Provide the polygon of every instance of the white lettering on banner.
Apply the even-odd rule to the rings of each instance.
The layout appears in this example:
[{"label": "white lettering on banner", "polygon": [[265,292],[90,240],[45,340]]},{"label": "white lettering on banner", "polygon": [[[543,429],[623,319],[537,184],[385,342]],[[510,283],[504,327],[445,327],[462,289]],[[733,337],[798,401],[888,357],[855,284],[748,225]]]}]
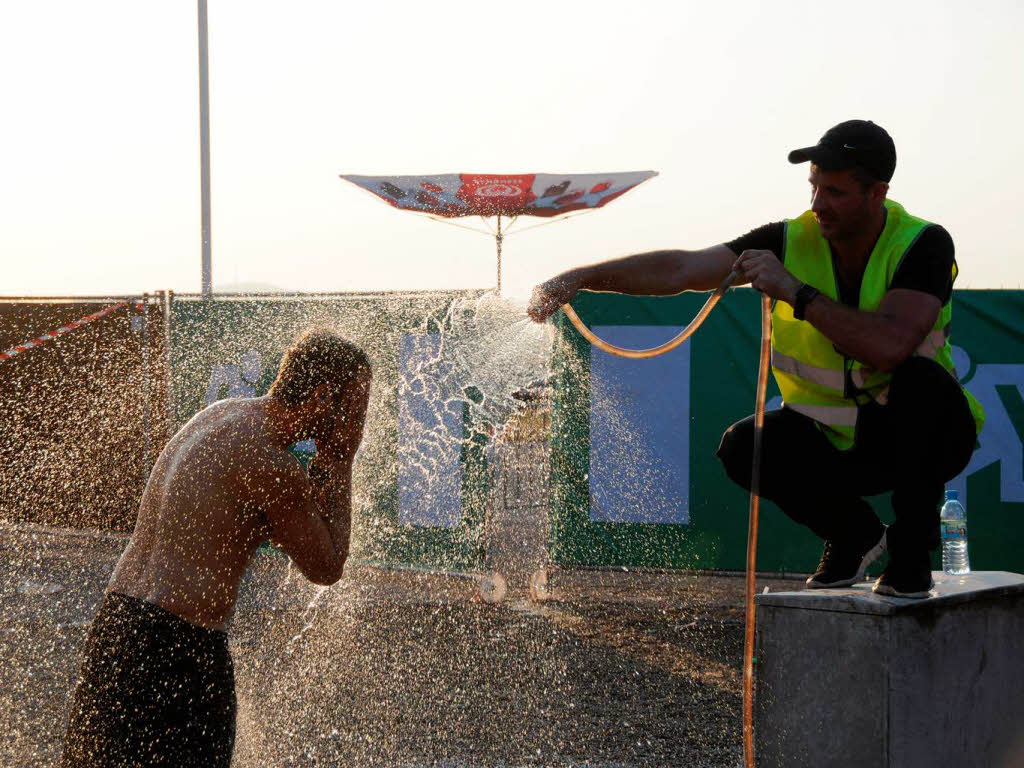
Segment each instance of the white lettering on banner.
[{"label": "white lettering on banner", "polygon": [[948,483],[947,488],[958,490],[962,499],[966,501],[967,477],[995,463],[1000,463],[1000,501],[1005,502],[1024,502],[1024,445],[999,395],[997,387],[1006,386],[1015,387],[1024,398],[1024,364],[978,364],[973,375],[965,383],[968,389],[981,403],[986,417],[984,428],[979,438],[980,447],[976,450],[964,472]]},{"label": "white lettering on banner", "polygon": [[[263,373],[261,357],[257,350],[249,350],[241,356],[239,364],[222,364],[212,366],[209,381],[204,400],[207,407],[223,397],[252,397],[257,395],[256,387]],[[226,394],[221,395],[222,389],[226,389]]]}]

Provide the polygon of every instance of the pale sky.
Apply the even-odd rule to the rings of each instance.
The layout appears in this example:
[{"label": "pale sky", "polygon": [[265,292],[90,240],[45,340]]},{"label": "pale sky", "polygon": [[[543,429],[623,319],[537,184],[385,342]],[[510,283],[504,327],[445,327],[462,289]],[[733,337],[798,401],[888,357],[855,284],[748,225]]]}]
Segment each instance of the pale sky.
[{"label": "pale sky", "polygon": [[[341,291],[493,287],[494,240],[396,210],[338,178],[338,174],[589,172],[656,170],[660,175],[599,211],[508,238],[505,247],[505,292],[525,296],[532,284],[572,265],[655,248],[698,248],[725,241],[760,224],[800,214],[808,205],[807,167],[788,164],[787,151],[814,143],[829,126],[848,118],[872,119],[893,134],[899,159],[889,195],[916,215],[944,224],[955,240],[961,272],[957,287],[1024,287],[1018,186],[1024,175],[1022,140],[1024,5],[1018,0],[967,2],[646,2],[349,2],[209,0],[214,290],[229,282],[260,282],[296,290]],[[4,149],[0,181],[0,295],[140,293],[149,289],[200,290],[200,236],[196,3],[125,0],[3,0],[0,22],[0,140]]]}]

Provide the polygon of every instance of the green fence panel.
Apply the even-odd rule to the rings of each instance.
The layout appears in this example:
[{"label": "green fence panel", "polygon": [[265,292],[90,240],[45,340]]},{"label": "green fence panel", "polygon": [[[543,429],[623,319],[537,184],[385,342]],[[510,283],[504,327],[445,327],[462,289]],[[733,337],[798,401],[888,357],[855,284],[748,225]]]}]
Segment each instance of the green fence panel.
[{"label": "green fence panel", "polygon": [[[176,420],[178,427],[211,402],[222,397],[264,395],[273,381],[285,349],[302,330],[315,325],[333,328],[366,349],[374,367],[374,393],[356,471],[354,547],[356,555],[371,561],[461,570],[479,567],[482,560],[481,530],[488,487],[484,432],[474,425],[468,401],[464,409],[459,459],[461,475],[458,524],[448,527],[403,524],[399,507],[399,417],[400,349],[403,336],[444,332],[444,316],[455,301],[477,295],[466,291],[424,294],[393,294],[281,300],[269,298],[221,298],[205,301],[178,300],[174,303],[172,325],[172,382]],[[297,455],[308,454],[309,446],[296,446]]]},{"label": "green fence panel", "polygon": [[[739,288],[727,295],[690,341],[689,380],[679,382],[679,397],[689,397],[689,423],[678,425],[688,443],[689,498],[683,500],[690,516],[687,524],[596,521],[591,483],[592,404],[591,371],[593,356],[607,354],[591,348],[561,316],[554,365],[556,386],[553,413],[551,488],[552,559],[560,565],[658,567],[740,570],[745,566],[748,495],[729,481],[714,454],[722,434],[729,425],[753,412],[760,332],[759,293]],[[1024,291],[957,291],[954,298],[954,344],[960,378],[985,405],[989,418],[970,467],[949,486],[961,488],[968,505],[972,565],[979,569],[1024,571],[1024,492],[1022,448],[1024,437]],[[577,312],[589,326],[663,326],[665,341],[694,316],[707,296],[695,293],[669,297],[640,297],[584,292],[573,302]],[[802,572],[813,570],[822,545],[809,531],[789,521],[773,504],[762,506],[758,554],[759,570]],[[892,520],[887,494],[870,500],[884,519]],[[634,460],[620,467],[623,475],[644,470]],[[779,394],[769,378],[769,402]]]}]

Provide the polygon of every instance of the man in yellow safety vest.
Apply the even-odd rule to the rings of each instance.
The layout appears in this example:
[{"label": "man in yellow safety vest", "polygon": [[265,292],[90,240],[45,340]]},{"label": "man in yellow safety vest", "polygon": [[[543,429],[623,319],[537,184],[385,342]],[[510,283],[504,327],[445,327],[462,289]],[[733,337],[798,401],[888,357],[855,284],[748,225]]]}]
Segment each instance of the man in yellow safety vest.
[{"label": "man in yellow safety vest", "polygon": [[[712,290],[732,271],[772,300],[772,370],[784,400],[783,408],[766,413],[760,491],[794,520],[808,527],[826,542],[818,569],[807,581],[808,588],[848,586],[863,578],[867,566],[888,550],[889,562],[873,588],[877,593],[908,598],[927,597],[932,586],[929,551],[938,546],[938,509],[945,483],[966,467],[984,418],[980,405],[957,381],[950,342],[952,286],[957,272],[953,241],[943,227],[912,215],[887,196],[897,159],[890,134],[871,121],[850,120],[832,127],[815,145],[790,152],[790,163],[810,162],[811,208],[797,218],[765,225],[727,243],[696,251],[666,250],[637,254],[563,272],[535,288],[528,313],[541,322],[582,289],[646,295]],[[749,490],[753,439],[753,416],[728,428],[717,453],[731,479]],[[893,522],[885,527],[864,497],[892,491]]]}]

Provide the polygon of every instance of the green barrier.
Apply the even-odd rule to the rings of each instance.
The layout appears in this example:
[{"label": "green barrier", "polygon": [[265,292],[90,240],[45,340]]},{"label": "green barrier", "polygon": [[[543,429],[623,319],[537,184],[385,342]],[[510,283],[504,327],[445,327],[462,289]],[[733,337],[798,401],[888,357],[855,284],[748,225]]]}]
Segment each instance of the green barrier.
[{"label": "green barrier", "polygon": [[[302,329],[316,323],[336,328],[366,349],[375,365],[375,394],[360,460],[356,466],[356,554],[372,561],[457,570],[478,569],[484,562],[484,520],[491,488],[487,424],[475,423],[473,392],[464,392],[457,458],[457,523],[448,527],[404,523],[399,501],[399,393],[402,339],[442,332],[451,302],[474,294],[456,293],[360,296],[302,300],[238,299],[175,302],[172,330],[172,362],[177,424],[183,423],[213,398],[265,394],[284,350]],[[743,570],[745,551],[748,496],[728,480],[714,455],[723,430],[753,410],[759,330],[758,296],[747,288],[729,293],[687,345],[668,355],[689,355],[687,379],[672,383],[672,394],[688,398],[687,424],[679,424],[687,442],[685,507],[686,523],[611,521],[620,510],[597,509],[590,477],[593,429],[591,379],[592,349],[566,322],[560,322],[554,362],[551,449],[549,560],[565,567],[610,566]],[[954,298],[954,341],[959,374],[986,409],[988,420],[970,467],[951,484],[967,500],[972,564],[976,569],[1024,571],[1024,346],[1020,342],[1024,319],[1024,291],[959,291]],[[573,304],[587,325],[664,328],[666,340],[696,313],[706,297],[698,293],[656,298],[584,293]],[[768,503],[762,513],[758,563],[762,570],[804,572],[815,565],[821,543]],[[883,519],[892,519],[887,496],[872,500]],[[636,471],[636,465],[622,466],[621,473]],[[769,401],[778,394],[770,383]],[[657,446],[638,446],[656,454]]]},{"label": "green barrier", "polygon": [[[749,289],[738,289],[727,295],[690,342],[690,381],[680,382],[679,397],[689,397],[689,425],[683,425],[689,449],[688,525],[595,521],[591,481],[591,361],[594,351],[562,317],[555,359],[551,483],[551,560],[562,566],[624,566],[742,570],[745,564],[748,495],[729,481],[714,454],[722,434],[729,425],[753,412],[759,336],[759,295]],[[1022,448],[1024,440],[1024,291],[957,291],[954,297],[953,334],[959,377],[984,404],[989,418],[970,466],[949,487],[959,487],[967,500],[972,564],[975,569],[1024,571],[1024,490]],[[702,293],[665,297],[631,297],[613,294],[581,293],[572,305],[588,326],[665,326],[665,340],[694,316],[706,298]],[[761,570],[799,572],[812,570],[820,553],[820,542],[804,528],[789,521],[773,504],[763,505],[757,565]],[[887,494],[871,500],[882,518],[892,520]],[[770,379],[768,402],[779,393]],[[636,471],[636,466],[622,466],[621,473]]]}]

